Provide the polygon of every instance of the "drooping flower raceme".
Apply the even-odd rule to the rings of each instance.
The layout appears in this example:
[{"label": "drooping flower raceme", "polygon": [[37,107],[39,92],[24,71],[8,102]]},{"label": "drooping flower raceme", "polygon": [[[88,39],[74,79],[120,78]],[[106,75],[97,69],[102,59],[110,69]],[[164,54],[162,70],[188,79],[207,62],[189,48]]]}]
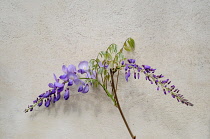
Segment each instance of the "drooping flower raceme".
[{"label": "drooping flower raceme", "polygon": [[33,101],[33,105],[29,105],[27,110],[26,108],[25,111],[25,112],[32,111],[35,106],[38,105],[39,107],[42,106],[43,102],[46,107],[49,107],[51,103],[54,103],[60,100],[61,96],[61,93],[64,92],[63,97],[66,100],[68,100],[70,96],[70,88],[74,85],[76,85],[78,88],[78,92],[87,93],[89,90],[89,83],[86,83],[79,78],[79,74],[82,74],[87,73],[87,78],[94,78],[95,75],[90,75],[90,72],[88,67],[88,63],[87,61],[83,61],[79,63],[79,70],[77,71],[75,66],[73,65],[69,65],[67,68],[64,64],[62,67],[63,74],[59,76],[59,78],[54,74],[53,74],[55,82],[53,83],[49,83],[48,85],[50,89],[46,91],[46,92],[39,95],[36,100]]},{"label": "drooping flower raceme", "polygon": [[[130,71],[131,69],[134,70],[134,79],[136,79],[136,72],[138,75],[138,80],[140,77],[140,73],[144,75],[145,75],[145,79],[149,81],[152,85],[154,82],[157,86],[157,90],[161,89],[159,88],[161,87],[165,95],[167,94],[171,94],[172,97],[177,99],[178,102],[181,102],[187,105],[192,106],[194,105],[191,103],[180,94],[179,93],[180,90],[176,88],[175,89],[175,85],[170,85],[171,83],[172,82],[168,79],[163,80],[162,78],[165,77],[161,74],[162,75],[156,75],[154,74],[156,70],[147,65],[138,65],[135,63],[135,59],[127,59],[128,63],[125,64],[125,78],[127,82],[131,74]],[[124,63],[123,61],[123,63],[122,66]]]}]

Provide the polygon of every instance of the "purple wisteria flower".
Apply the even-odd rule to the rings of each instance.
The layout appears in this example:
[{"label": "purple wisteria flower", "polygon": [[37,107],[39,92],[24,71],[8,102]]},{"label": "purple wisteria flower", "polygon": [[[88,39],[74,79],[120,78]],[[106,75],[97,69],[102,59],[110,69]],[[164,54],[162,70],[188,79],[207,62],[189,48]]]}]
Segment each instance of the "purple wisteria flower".
[{"label": "purple wisteria flower", "polygon": [[128,83],[128,79],[130,76],[130,70],[127,71],[129,72],[125,72],[125,78]]},{"label": "purple wisteria flower", "polygon": [[164,77],[161,73],[161,75],[156,75],[154,74],[156,70],[156,69],[151,68],[151,66],[145,65],[140,66],[136,64],[135,63],[136,60],[134,59],[127,59],[128,63],[123,63],[125,62],[124,61],[120,64],[123,66],[125,64],[125,69],[124,67],[125,73],[125,78],[127,82],[131,74],[131,69],[135,70],[134,71],[134,79],[136,79],[136,73],[139,80],[140,76],[140,72],[141,72],[145,75],[145,79],[149,81],[152,85],[154,82],[157,86],[157,90],[160,90],[160,87],[162,87],[163,92],[166,96],[167,93],[170,93],[172,97],[177,99],[178,102],[181,102],[187,105],[193,106],[192,102],[191,104],[187,99],[184,99],[183,95],[179,94],[178,95],[179,91],[178,89],[175,89],[175,85],[168,86],[172,82],[168,79],[162,80],[160,79]]},{"label": "purple wisteria flower", "polygon": [[47,107],[49,107],[52,101],[54,103],[60,100],[61,96],[61,94],[65,88],[65,90],[63,96],[65,100],[68,100],[70,96],[70,87],[74,85],[74,84],[78,86],[78,92],[87,93],[89,90],[89,84],[88,84],[84,82],[79,78],[78,73],[82,74],[86,73],[86,78],[90,78],[95,79],[96,77],[96,73],[97,72],[93,71],[90,72],[87,61],[83,61],[78,64],[79,70],[77,71],[75,66],[73,65],[69,65],[68,67],[64,65],[62,66],[62,70],[64,74],[60,75],[58,80],[57,75],[53,74],[53,76],[55,81],[53,83],[49,83],[48,85],[50,89],[44,93],[40,94],[37,98],[37,99],[33,101],[33,105],[28,106],[29,109],[25,111],[27,112],[28,110],[32,111],[34,106],[37,104],[39,107],[42,106],[44,100],[44,105]]},{"label": "purple wisteria flower", "polygon": [[78,66],[79,70],[77,71],[82,74],[86,73],[86,78],[88,78],[95,79],[96,77],[96,72],[95,71],[91,71],[89,68],[89,63],[86,61],[81,61]]},{"label": "purple wisteria flower", "polygon": [[89,90],[89,85],[87,83],[83,89],[82,93],[87,93]]},{"label": "purple wisteria flower", "polygon": [[67,88],[64,95],[64,99],[67,100],[68,100],[69,96],[70,96],[69,89],[70,88]]},{"label": "purple wisteria flower", "polygon": [[82,74],[87,73],[89,68],[88,63],[87,61],[81,61],[78,66],[79,70],[77,71]]}]

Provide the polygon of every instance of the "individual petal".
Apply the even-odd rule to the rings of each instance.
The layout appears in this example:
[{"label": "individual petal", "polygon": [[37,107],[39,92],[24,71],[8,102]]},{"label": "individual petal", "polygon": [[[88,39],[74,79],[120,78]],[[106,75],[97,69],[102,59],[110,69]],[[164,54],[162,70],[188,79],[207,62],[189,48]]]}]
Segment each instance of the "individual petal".
[{"label": "individual petal", "polygon": [[75,73],[76,73],[76,67],[75,66],[71,64],[71,65],[68,66],[68,72]]},{"label": "individual petal", "polygon": [[166,95],[166,91],[167,90],[163,89],[165,95]]},{"label": "individual petal", "polygon": [[70,72],[69,74],[68,72],[68,79],[69,79],[73,80],[78,78],[78,76],[74,73]]},{"label": "individual petal", "polygon": [[54,83],[55,87],[56,87],[60,88],[64,86],[64,84],[57,82]]},{"label": "individual petal", "polygon": [[148,80],[151,81],[150,76],[148,76]]},{"label": "individual petal", "polygon": [[86,73],[86,70],[82,69],[79,69],[78,72],[79,73],[83,74]]},{"label": "individual petal", "polygon": [[64,64],[62,67],[63,72],[66,73],[67,73],[68,69]]},{"label": "individual petal", "polygon": [[130,65],[126,64],[125,69],[125,71],[127,71],[129,66]]},{"label": "individual petal", "polygon": [[73,80],[76,85],[81,84],[83,82],[79,79],[75,79]]},{"label": "individual petal", "polygon": [[59,81],[56,76],[57,75],[53,74],[54,76],[55,81],[58,82]]},{"label": "individual petal", "polygon": [[50,92],[48,91],[46,91],[46,92],[42,97],[46,98],[50,96]]},{"label": "individual petal", "polygon": [[132,63],[133,59],[128,59],[127,61],[130,63]]},{"label": "individual petal", "polygon": [[33,111],[33,105],[30,105],[29,107],[30,111]]},{"label": "individual petal", "polygon": [[127,61],[130,63],[135,63],[135,59],[128,59]]},{"label": "individual petal", "polygon": [[43,102],[43,100],[41,100],[38,104],[39,107],[42,106]]},{"label": "individual petal", "polygon": [[154,73],[156,69],[152,69],[151,67],[150,72],[151,70],[153,74]]},{"label": "individual petal", "polygon": [[130,76],[130,70],[127,70],[129,71],[125,73],[125,78],[128,83],[128,79]]},{"label": "individual petal", "polygon": [[68,100],[69,96],[69,89],[67,89],[64,94],[64,99],[67,100]]},{"label": "individual petal", "polygon": [[151,67],[147,65],[142,65],[146,71],[146,69],[148,69],[152,68]]},{"label": "individual petal", "polygon": [[109,66],[110,65],[104,65],[104,67],[106,70]]},{"label": "individual petal", "polygon": [[173,93],[171,94],[174,99],[175,97],[175,95]]},{"label": "individual petal", "polygon": [[175,87],[175,85],[172,85],[171,88],[174,89]]},{"label": "individual petal", "polygon": [[83,90],[83,85],[80,85],[78,89],[78,92],[82,92]]},{"label": "individual petal", "polygon": [[160,88],[158,85],[157,89],[159,92],[159,88]]},{"label": "individual petal", "polygon": [[68,86],[72,86],[73,84],[73,80],[69,80],[68,85]]},{"label": "individual petal", "polygon": [[136,79],[136,72],[134,72],[134,79]]},{"label": "individual petal", "polygon": [[50,90],[50,95],[53,94],[57,93],[56,92],[56,90],[54,88],[51,92]]},{"label": "individual petal", "polygon": [[67,80],[67,74],[63,74],[65,75],[61,75],[59,78],[63,80]]},{"label": "individual petal", "polygon": [[33,104],[37,103],[37,99],[33,101]]},{"label": "individual petal", "polygon": [[43,95],[46,93],[43,93],[39,95],[40,98],[44,96]]},{"label": "individual petal", "polygon": [[121,65],[124,65],[126,63],[123,61],[122,60]]},{"label": "individual petal", "polygon": [[52,98],[50,95],[49,100],[51,103]]},{"label": "individual petal", "polygon": [[161,73],[161,75],[156,76],[159,78],[163,78],[164,77]]},{"label": "individual petal", "polygon": [[130,77],[130,70],[128,70],[128,75],[126,76]]},{"label": "individual petal", "polygon": [[168,79],[164,80],[160,83],[166,84],[164,83],[166,83],[170,80]]},{"label": "individual petal", "polygon": [[159,81],[157,80],[155,80],[155,84],[157,85]]},{"label": "individual petal", "polygon": [[54,84],[53,83],[49,83],[48,85],[50,88],[54,88]]},{"label": "individual petal", "polygon": [[140,73],[138,73],[137,77],[138,75],[138,80],[140,77]]},{"label": "individual petal", "polygon": [[175,92],[179,89],[175,89],[174,92]]},{"label": "individual petal", "polygon": [[60,92],[57,93],[56,101],[58,101],[60,98]]},{"label": "individual petal", "polygon": [[89,86],[90,85],[86,84],[82,92],[83,93],[87,93],[89,90]]},{"label": "individual petal", "polygon": [[57,93],[59,93],[63,91],[64,87],[60,87],[62,88],[58,88]]},{"label": "individual petal", "polygon": [[57,100],[56,95],[54,93],[53,102],[54,104]]},{"label": "individual petal", "polygon": [[46,102],[45,100],[45,106],[48,107],[50,106],[50,101],[49,98]]},{"label": "individual petal", "polygon": [[78,66],[79,69],[88,70],[89,69],[88,62],[86,61],[81,61]]}]

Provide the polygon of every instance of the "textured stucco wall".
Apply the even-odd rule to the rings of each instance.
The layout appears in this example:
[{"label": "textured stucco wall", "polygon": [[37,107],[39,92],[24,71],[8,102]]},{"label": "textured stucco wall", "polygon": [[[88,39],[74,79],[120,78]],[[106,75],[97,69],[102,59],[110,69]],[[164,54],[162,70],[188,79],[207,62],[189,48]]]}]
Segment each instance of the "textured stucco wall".
[{"label": "textured stucco wall", "polygon": [[126,83],[122,73],[120,78],[119,97],[123,110],[131,128],[137,139],[210,139],[210,31],[210,2],[206,0],[160,0],[156,1],[148,0],[123,0],[119,1],[101,0],[0,0],[0,122],[0,139],[54,139],[58,138],[65,139],[126,139],[130,138],[118,111],[102,90],[92,90],[87,94],[72,92],[71,97],[68,101],[61,100],[49,108],[37,108],[31,113],[24,114],[24,109],[41,93],[48,89],[47,84],[53,81],[52,73],[61,74],[61,65],[76,64],[81,61],[96,57],[97,53],[112,43],[122,46],[123,42],[130,36],[136,40],[136,51],[126,56],[132,58],[136,58],[138,64],[148,64],[157,69],[157,73],[162,73],[174,83],[185,97],[195,104],[194,107],[188,107],[178,102],[170,96],[157,91],[155,86],[148,83],[144,78]]}]

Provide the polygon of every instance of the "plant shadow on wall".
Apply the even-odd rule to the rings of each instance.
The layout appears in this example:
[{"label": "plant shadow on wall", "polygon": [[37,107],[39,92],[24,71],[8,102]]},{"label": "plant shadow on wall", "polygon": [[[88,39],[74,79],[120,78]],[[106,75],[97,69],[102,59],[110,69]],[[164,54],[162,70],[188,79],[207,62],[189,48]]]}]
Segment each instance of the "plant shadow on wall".
[{"label": "plant shadow on wall", "polygon": [[[131,52],[135,50],[135,43],[132,38],[128,38],[124,43],[122,48],[118,52],[116,44],[112,44],[108,47],[106,51],[102,51],[98,54],[96,58],[89,61],[81,61],[78,65],[78,69],[76,66],[72,65],[67,66],[65,65],[62,66],[63,74],[59,76],[54,75],[54,82],[48,84],[50,89],[45,92],[41,94],[34,100],[32,105],[29,105],[25,112],[33,111],[34,107],[39,106],[40,108],[43,104],[46,108],[55,103],[63,98],[67,100],[72,97],[71,95],[75,86],[77,88],[77,92],[85,94],[89,92],[90,85],[94,88],[101,88],[112,102],[114,106],[118,109],[128,131],[132,139],[136,139],[136,136],[132,132],[130,127],[122,110],[118,97],[118,85],[120,73],[122,70],[124,73],[124,77],[127,82],[132,78],[137,80],[141,78],[145,78],[148,82],[156,86],[158,91],[162,91],[165,95],[169,94],[173,98],[180,102],[189,106],[193,106],[193,104],[183,97],[183,95],[179,94],[179,89],[174,85],[173,85],[169,79],[164,79],[164,75],[155,73],[156,69],[152,68],[151,66],[145,65],[138,65],[135,59],[126,59],[123,53],[125,51]],[[79,97],[75,96],[74,95],[76,103],[72,105],[70,109],[67,104],[64,107],[64,112],[75,108],[79,108]],[[91,103],[93,104],[96,102],[90,101],[89,104]],[[57,114],[58,109],[55,108]],[[59,109],[61,106],[59,104]],[[79,114],[81,111],[79,109]],[[50,109],[49,112],[50,115]]]}]

